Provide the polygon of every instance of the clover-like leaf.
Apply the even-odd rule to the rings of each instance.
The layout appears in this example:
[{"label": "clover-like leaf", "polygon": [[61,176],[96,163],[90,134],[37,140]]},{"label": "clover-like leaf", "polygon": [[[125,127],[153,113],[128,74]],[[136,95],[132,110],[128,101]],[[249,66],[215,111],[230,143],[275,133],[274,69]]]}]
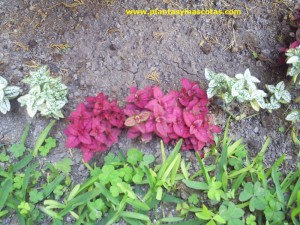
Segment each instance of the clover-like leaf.
[{"label": "clover-like leaf", "polygon": [[19,203],[21,204],[18,205],[18,209],[20,209],[20,213],[23,215],[27,215],[29,213],[30,209],[31,209],[29,204],[27,202],[23,201]]},{"label": "clover-like leaf", "polygon": [[227,206],[224,204],[221,205],[219,211],[221,217],[226,220],[228,225],[242,225],[244,224],[242,220],[240,219],[243,217],[244,213],[244,211],[236,206],[233,202],[229,202]]},{"label": "clover-like leaf", "polygon": [[62,172],[67,175],[69,174],[71,170],[72,160],[69,158],[64,158],[64,159],[55,163],[54,166],[56,169]]},{"label": "clover-like leaf", "polygon": [[54,193],[56,198],[58,198],[63,195],[64,191],[63,193],[64,186],[60,185],[59,185],[54,189],[53,193]]},{"label": "clover-like leaf", "polygon": [[195,205],[199,203],[199,196],[196,194],[194,193],[188,197],[188,201],[190,204],[194,204]]},{"label": "clover-like leaf", "polygon": [[133,164],[131,165],[135,165],[139,162],[143,160],[143,153],[137,149],[133,148],[133,149],[128,150],[127,155],[127,159],[128,163]]},{"label": "clover-like leaf", "polygon": [[23,145],[25,144],[12,144],[9,150],[10,150],[15,158],[17,158],[23,155],[26,149],[27,148]]},{"label": "clover-like leaf", "polygon": [[38,192],[37,189],[34,189],[30,191],[29,194],[30,198],[29,198],[31,202],[35,204],[36,203],[41,202],[39,201],[43,200],[43,194],[42,192]]},{"label": "clover-like leaf", "polygon": [[209,189],[207,195],[209,199],[218,201],[219,202],[221,198],[222,194],[224,194],[224,192],[225,191],[221,190],[222,184],[220,181],[216,181],[214,176],[214,178],[211,181],[210,185],[209,183]]},{"label": "clover-like leaf", "polygon": [[266,203],[265,195],[266,197],[268,193],[269,192],[260,186],[262,185],[258,182],[256,182],[253,186],[253,184],[249,182],[245,184],[244,189],[240,194],[239,199],[239,200],[243,202],[246,201],[250,199],[249,206],[250,211],[252,212],[255,210],[264,210],[267,204]]}]

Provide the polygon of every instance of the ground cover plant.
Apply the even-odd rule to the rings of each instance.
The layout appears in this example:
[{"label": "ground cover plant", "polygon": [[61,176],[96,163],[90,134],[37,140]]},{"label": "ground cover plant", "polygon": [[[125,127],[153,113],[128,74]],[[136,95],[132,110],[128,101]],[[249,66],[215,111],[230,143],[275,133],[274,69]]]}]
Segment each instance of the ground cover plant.
[{"label": "ground cover plant", "polygon": [[[71,216],[76,224],[114,224],[121,220],[125,221],[129,224],[153,224],[153,219],[158,224],[175,224],[182,225],[205,224],[299,224],[300,168],[285,175],[280,172],[280,166],[285,160],[284,154],[269,168],[265,168],[263,162],[264,155],[270,142],[269,137],[256,158],[251,160],[248,156],[248,150],[242,139],[234,140],[228,136],[228,122],[223,136],[215,136],[216,144],[206,156],[214,158],[209,164],[196,152],[200,170],[195,171],[193,165],[182,158],[180,150],[182,143],[181,139],[167,157],[164,146],[161,141],[161,162],[157,163],[154,156],[150,154],[146,154],[135,148],[128,150],[125,154],[120,151],[116,153],[110,153],[104,158],[104,163],[101,167],[85,164],[90,174],[88,178],[80,184],[70,178],[71,159],[64,159],[52,165],[48,163],[40,171],[35,169],[40,165],[34,160],[33,151],[26,149],[24,143],[29,129],[27,125],[20,143],[14,144],[7,150],[20,161],[8,167],[1,167],[0,174],[1,181],[0,218],[4,218],[12,212],[16,212],[20,224],[35,224],[43,220],[52,220],[53,225],[64,224],[66,216]],[[46,136],[54,123],[50,123],[41,134],[36,144],[40,154],[45,154],[55,146],[55,139]],[[166,205],[176,208],[176,214],[166,217],[153,213],[157,208]],[[0,155],[4,165],[8,165],[10,157],[7,152]],[[189,194],[187,198],[182,198],[180,194],[184,184],[184,190]],[[40,172],[47,172],[47,177]]]},{"label": "ground cover plant", "polygon": [[64,118],[61,110],[68,101],[66,97],[68,91],[66,86],[62,82],[62,78],[60,77],[54,78],[50,76],[50,71],[47,66],[42,66],[35,71],[30,71],[30,76],[22,80],[23,83],[29,84],[30,88],[29,92],[25,95],[18,98],[18,100],[22,106],[26,106],[27,111],[29,116],[34,117],[38,111],[43,116],[56,118],[54,119]]},{"label": "ground cover plant", "polygon": [[[183,87],[180,92],[172,90],[165,95],[158,86],[151,87],[149,86],[142,90],[138,90],[136,87],[131,87],[130,94],[126,99],[128,103],[124,109],[120,109],[117,105],[115,101],[110,102],[107,96],[100,92],[96,97],[90,97],[86,98],[87,104],[79,103],[76,109],[68,118],[70,123],[65,130],[67,137],[66,145],[68,148],[77,147],[81,149],[86,162],[90,160],[95,152],[103,152],[114,143],[118,142],[118,137],[124,125],[129,128],[127,136],[131,138],[141,137],[141,141],[148,142],[152,139],[154,134],[161,138],[166,143],[170,143],[175,144],[179,139],[183,139],[183,150],[192,150],[200,151],[206,146],[214,144],[213,134],[221,131],[219,127],[213,124],[213,116],[208,115],[208,99],[205,91],[199,87],[198,82],[192,82],[183,77],[182,82]],[[125,114],[127,117],[125,121]]]},{"label": "ground cover plant", "polygon": [[[294,208],[297,204],[297,197],[300,192],[300,181],[299,177],[300,169],[300,164],[295,172],[289,172],[286,176],[280,172],[280,166],[286,158],[284,154],[269,168],[265,168],[263,163],[264,155],[271,140],[267,138],[265,143],[261,150],[253,160],[248,158],[248,151],[242,139],[234,141],[228,137],[228,126],[225,131],[222,139],[216,140],[216,144],[215,161],[211,164],[205,165],[202,158],[198,157],[201,170],[183,181],[188,187],[195,191],[195,197],[189,198],[189,204],[186,202],[177,204],[177,208],[182,216],[190,212],[194,213],[197,218],[204,224],[299,224],[299,219],[298,214]],[[206,197],[203,203],[199,201],[199,196],[205,194]],[[197,176],[198,181],[194,181]]]},{"label": "ground cover plant", "polygon": [[9,100],[16,98],[21,92],[21,88],[20,88],[16,86],[9,86],[7,81],[4,77],[0,76],[0,112],[4,114],[6,114],[11,108]]},{"label": "ground cover plant", "polygon": [[26,126],[21,139],[19,143],[15,143],[10,146],[1,145],[0,162],[1,162],[0,169],[0,193],[0,221],[4,218],[16,214],[18,220],[18,224],[23,225],[31,225],[41,223],[45,218],[38,205],[42,201],[50,196],[60,197],[64,191],[70,184],[70,179],[69,175],[71,168],[71,160],[66,158],[52,165],[50,163],[46,163],[46,165],[41,165],[39,160],[34,156],[46,156],[52,149],[56,147],[56,141],[53,137],[46,137],[54,124],[54,120],[43,131],[36,142],[35,149],[33,150],[26,148],[25,141],[29,131],[29,125]]}]

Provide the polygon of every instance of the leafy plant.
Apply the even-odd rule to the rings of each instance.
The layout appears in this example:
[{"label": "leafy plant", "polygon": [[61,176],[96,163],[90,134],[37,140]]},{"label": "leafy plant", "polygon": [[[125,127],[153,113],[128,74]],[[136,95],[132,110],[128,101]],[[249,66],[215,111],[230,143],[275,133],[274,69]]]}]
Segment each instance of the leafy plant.
[{"label": "leafy plant", "polygon": [[288,70],[286,74],[292,77],[292,81],[298,85],[300,85],[300,81],[297,79],[300,72],[300,48],[299,46],[295,48],[291,48],[286,51],[285,55],[287,56],[287,60],[286,63],[290,65]]},{"label": "leafy plant", "polygon": [[[51,195],[55,189],[66,178],[61,174],[57,174],[46,182],[44,178],[41,171],[46,175],[50,172],[39,166],[41,165],[34,160],[33,152],[25,147],[25,142],[29,129],[29,125],[27,125],[24,131],[19,144],[13,144],[9,149],[12,154],[4,163],[0,165],[0,220],[13,214],[13,211],[17,216],[20,225],[26,224],[30,225],[39,223],[43,218],[43,214],[40,213],[38,205],[40,202]],[[37,141],[36,146],[40,146],[39,143],[43,143],[49,131],[46,127],[46,133],[43,131]],[[49,125],[52,127],[54,123],[52,121]],[[42,188],[41,190],[40,184]]]},{"label": "leafy plant", "polygon": [[280,103],[286,104],[291,101],[291,97],[289,93],[285,88],[283,81],[278,83],[276,86],[270,85],[266,85],[271,94],[270,99],[266,101],[267,94],[262,90],[257,89],[256,84],[260,82],[257,78],[251,75],[251,74],[248,68],[244,74],[237,74],[234,79],[230,77],[225,74],[221,73],[216,73],[205,68],[205,76],[209,83],[209,87],[207,91],[209,99],[214,96],[218,96],[224,99],[225,103],[230,103],[235,100],[241,103],[248,102],[251,104],[252,108],[259,112],[260,108],[265,109],[271,110],[280,108]]},{"label": "leafy plant", "polygon": [[[202,221],[204,220],[211,224],[247,224],[256,225],[269,224],[273,225],[282,224],[290,224],[291,220],[289,215],[291,206],[297,204],[297,194],[300,189],[300,180],[298,177],[300,174],[300,166],[295,172],[291,172],[285,177],[277,170],[286,157],[283,155],[268,169],[264,167],[263,160],[264,154],[270,141],[268,138],[261,150],[251,162],[245,153],[245,146],[242,139],[232,142],[232,139],[228,137],[228,122],[222,139],[216,139],[216,147],[222,153],[214,152],[215,162],[211,165],[205,165],[204,161],[197,155],[200,166],[200,170],[190,177],[183,180],[185,185],[199,195],[203,196],[207,205],[211,207],[204,206],[200,207],[196,204],[190,205],[184,202],[178,203],[177,208],[181,215],[187,215],[191,212]],[[296,224],[298,213],[295,209],[292,213],[293,223]],[[195,180],[199,176],[202,178]]]},{"label": "leafy plant", "polygon": [[118,137],[124,124],[125,116],[122,110],[117,106],[116,101],[109,102],[107,95],[106,97],[103,93],[99,93],[96,97],[86,97],[87,105],[82,102],[78,104],[76,109],[67,119],[71,122],[64,131],[67,137],[66,144],[67,148],[79,148],[83,153],[84,162],[88,162],[92,158],[95,152],[102,152],[118,141]]},{"label": "leafy plant", "polygon": [[183,138],[183,150],[193,149],[199,152],[206,145],[213,144],[213,133],[220,133],[220,128],[212,124],[212,117],[208,117],[208,107],[207,109],[208,100],[205,91],[200,88],[197,82],[192,82],[183,77],[182,82],[183,87],[180,92],[172,90],[165,95],[159,87],[147,87],[143,90],[139,90],[131,86],[130,93],[126,100],[129,103],[124,110],[125,113],[128,117],[125,122],[125,126],[129,127],[128,136],[130,138],[134,138],[141,137],[141,140],[147,142],[151,140],[154,134],[161,138],[166,143],[173,143]]},{"label": "leafy plant", "polygon": [[[163,193],[163,187],[169,191],[175,187],[176,179],[182,177],[178,171],[180,160],[180,152],[181,142],[179,142],[169,156],[170,157],[164,158],[163,164],[154,167],[150,165],[155,161],[153,155],[147,155],[136,149],[130,149],[125,156],[120,151],[117,156],[110,152],[104,159],[105,162],[102,168],[96,167],[93,168],[87,164],[86,165],[90,172],[89,178],[83,184],[76,184],[70,192],[63,195],[64,201],[61,203],[55,200],[44,200],[44,206],[40,207],[43,212],[52,218],[57,223],[63,220],[63,217],[70,213],[76,220],[76,224],[114,224],[122,218],[130,224],[151,224],[150,219],[147,212],[156,206],[160,201],[179,201],[181,200]],[[140,185],[149,186],[149,190],[145,193],[140,191]],[[135,211],[126,211],[129,205]],[[164,154],[164,150],[162,145],[162,154]],[[163,221],[173,221],[166,219]]]},{"label": "leafy plant", "polygon": [[66,97],[68,91],[66,86],[62,82],[61,77],[54,78],[50,76],[50,70],[45,66],[41,66],[38,70],[30,72],[30,77],[23,79],[23,83],[29,84],[30,88],[29,93],[25,95],[18,98],[18,100],[21,104],[21,106],[27,106],[27,111],[30,117],[34,117],[38,111],[42,116],[51,117],[58,119],[64,117],[61,110],[68,101]]},{"label": "leafy plant", "polygon": [[295,109],[297,110],[292,110],[286,117],[285,119],[294,123],[299,123],[300,121],[300,109]]},{"label": "leafy plant", "polygon": [[8,86],[8,82],[7,81],[4,77],[0,76],[0,112],[4,114],[11,110],[9,109],[11,108],[9,100],[16,98],[21,92],[22,91],[19,87],[15,86]]}]

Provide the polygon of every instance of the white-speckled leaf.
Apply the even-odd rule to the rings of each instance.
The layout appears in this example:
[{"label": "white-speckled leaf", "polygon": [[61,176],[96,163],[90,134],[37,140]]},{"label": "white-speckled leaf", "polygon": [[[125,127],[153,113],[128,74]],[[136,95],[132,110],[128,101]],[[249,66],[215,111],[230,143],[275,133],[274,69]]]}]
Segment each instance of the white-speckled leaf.
[{"label": "white-speckled leaf", "polygon": [[3,101],[5,94],[4,95],[4,90],[0,89],[0,101]]},{"label": "white-speckled leaf", "polygon": [[291,100],[291,96],[289,92],[285,90],[285,91],[282,92],[282,94],[281,98],[287,103],[289,103]]},{"label": "white-speckled leaf", "polygon": [[7,86],[8,84],[7,80],[3,77],[1,75],[0,77],[0,89],[1,89]]},{"label": "white-speckled leaf", "polygon": [[34,106],[29,107],[31,106],[27,106],[27,112],[29,116],[33,118],[36,114],[37,112],[37,107],[33,105]]},{"label": "white-speckled leaf", "polygon": [[205,69],[205,77],[207,80],[211,80],[212,79],[211,72],[211,71],[206,68]]},{"label": "white-speckled leaf", "polygon": [[276,90],[275,86],[273,85],[266,85],[266,87],[269,92],[274,93]]},{"label": "white-speckled leaf", "polygon": [[296,122],[300,122],[300,111],[298,110],[294,110],[288,114],[285,119],[289,121]]},{"label": "white-speckled leaf", "polygon": [[10,103],[8,99],[4,98],[1,102],[0,100],[0,112],[3,112],[1,113],[6,114],[9,110],[10,112]]},{"label": "white-speckled leaf", "polygon": [[20,88],[16,86],[9,86],[5,88],[4,91],[5,97],[9,99],[13,99],[17,97],[20,93],[21,92],[21,88]]}]

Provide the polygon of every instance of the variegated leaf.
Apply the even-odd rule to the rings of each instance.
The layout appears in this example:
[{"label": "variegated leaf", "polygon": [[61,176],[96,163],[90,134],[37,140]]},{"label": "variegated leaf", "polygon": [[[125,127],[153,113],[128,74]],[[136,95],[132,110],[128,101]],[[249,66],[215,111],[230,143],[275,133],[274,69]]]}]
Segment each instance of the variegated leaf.
[{"label": "variegated leaf", "polygon": [[[22,89],[16,86],[9,86],[5,88],[4,91],[5,97],[10,100],[10,99],[14,99],[15,98],[20,94],[21,90]],[[1,95],[0,98],[1,100]]]},{"label": "variegated leaf", "polygon": [[296,122],[300,122],[300,110],[294,110],[292,111],[287,115],[285,119],[289,121]]},{"label": "variegated leaf", "polygon": [[4,98],[4,100],[3,98],[1,102],[0,100],[0,112],[3,112],[1,113],[6,114],[9,110],[10,112],[10,103],[8,99],[6,98]]},{"label": "variegated leaf", "polygon": [[0,89],[1,89],[5,88],[8,84],[8,83],[6,79],[4,77],[0,76]]}]

